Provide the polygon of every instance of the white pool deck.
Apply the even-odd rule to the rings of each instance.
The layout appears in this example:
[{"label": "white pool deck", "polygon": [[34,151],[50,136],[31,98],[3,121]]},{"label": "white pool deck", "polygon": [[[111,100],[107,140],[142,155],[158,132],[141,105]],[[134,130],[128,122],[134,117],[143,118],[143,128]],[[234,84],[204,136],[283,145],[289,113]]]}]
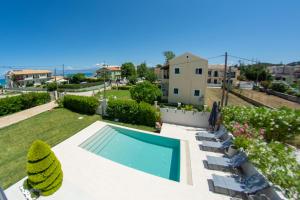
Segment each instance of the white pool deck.
[{"label": "white pool deck", "polygon": [[[179,182],[173,181],[149,174],[114,162],[92,153],[78,146],[78,145],[108,123],[97,121],[73,136],[52,148],[61,163],[64,174],[63,184],[59,190],[51,196],[45,197],[40,197],[41,200],[63,200],[67,199],[78,200],[97,200],[101,199],[110,200],[165,200],[169,199],[174,200],[215,200],[230,199],[230,197],[223,195],[214,193],[209,190],[208,181],[212,176],[212,174],[229,175],[228,173],[215,171],[204,168],[203,161],[206,160],[206,155],[212,155],[223,156],[220,154],[201,151],[198,146],[201,143],[195,139],[195,133],[200,129],[191,127],[180,126],[164,123],[160,134],[148,132],[147,133],[179,139],[189,146],[185,150],[181,152],[181,174],[186,179]],[[22,184],[24,180],[21,180],[4,191],[9,200],[23,200],[24,197],[19,188]],[[184,156],[183,154],[189,154]]]}]

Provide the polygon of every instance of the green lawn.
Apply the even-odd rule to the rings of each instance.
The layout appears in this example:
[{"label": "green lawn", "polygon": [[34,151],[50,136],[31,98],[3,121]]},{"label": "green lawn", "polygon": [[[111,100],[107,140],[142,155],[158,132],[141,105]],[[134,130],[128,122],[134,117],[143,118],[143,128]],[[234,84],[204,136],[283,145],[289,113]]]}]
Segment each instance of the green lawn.
[{"label": "green lawn", "polygon": [[[131,96],[129,90],[107,90],[106,92],[106,96],[109,98],[114,98],[115,95],[118,99],[131,99]],[[98,93],[95,95],[99,97],[101,94],[103,97],[104,93],[105,92],[102,92]]]},{"label": "green lawn", "polygon": [[[88,116],[72,112],[63,108],[59,108],[51,111],[48,111],[28,119],[7,127],[0,129],[0,183],[2,187],[6,188],[26,176],[26,155],[31,143],[36,139],[40,139],[53,146],[63,141],[89,125],[98,120],[102,120],[100,115],[96,115]],[[116,122],[112,122],[108,120],[104,120],[104,121],[139,129],[150,131],[154,131],[154,128],[145,126],[127,124]],[[78,117],[84,117],[81,119]]]}]

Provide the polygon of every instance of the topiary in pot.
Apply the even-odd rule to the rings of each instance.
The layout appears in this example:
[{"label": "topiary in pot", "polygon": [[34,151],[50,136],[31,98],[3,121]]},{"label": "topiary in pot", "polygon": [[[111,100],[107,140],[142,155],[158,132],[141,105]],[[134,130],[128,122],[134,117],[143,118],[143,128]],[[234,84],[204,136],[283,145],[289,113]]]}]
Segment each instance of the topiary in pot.
[{"label": "topiary in pot", "polygon": [[63,173],[61,169],[61,165],[53,152],[48,144],[40,140],[36,140],[31,146],[28,153],[27,158],[27,167],[26,165],[28,175],[27,184],[30,189],[34,191],[39,191],[41,195],[47,196],[53,194],[59,189],[62,184],[63,177]]}]

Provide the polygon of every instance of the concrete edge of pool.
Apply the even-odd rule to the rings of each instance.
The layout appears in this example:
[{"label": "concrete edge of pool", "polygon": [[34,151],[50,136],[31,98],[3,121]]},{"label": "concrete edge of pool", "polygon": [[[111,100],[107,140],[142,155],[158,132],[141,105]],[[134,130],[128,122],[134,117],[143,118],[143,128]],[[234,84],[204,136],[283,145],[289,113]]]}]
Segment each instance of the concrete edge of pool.
[{"label": "concrete edge of pool", "polygon": [[[38,199],[57,200],[65,199],[80,200],[91,200],[106,199],[117,200],[121,199],[140,200],[154,200],[152,199],[163,200],[168,199],[177,200],[190,199],[188,200],[209,199],[219,200],[224,199],[230,199],[229,197],[211,192],[206,180],[210,179],[212,174],[229,175],[225,173],[208,170],[203,167],[202,161],[206,159],[206,155],[216,155],[210,153],[199,151],[198,146],[199,142],[195,140],[195,131],[188,131],[193,127],[185,127],[168,124],[164,124],[162,128],[161,134],[142,131],[151,134],[160,135],[164,137],[179,139],[181,144],[181,149],[187,149],[188,153],[181,154],[181,163],[188,163],[185,165],[181,166],[181,175],[185,175],[185,181],[176,182],[127,167],[96,155],[83,149],[79,146],[82,142],[102,127],[108,124],[104,122],[97,121],[59,144],[52,148],[58,158],[61,162],[64,175],[63,183],[60,189],[51,196],[41,197]],[[24,178],[5,190],[8,199],[22,200],[25,198],[20,191],[19,187],[23,184]],[[186,183],[192,180],[192,186]],[[192,169],[188,172],[187,168]]]}]

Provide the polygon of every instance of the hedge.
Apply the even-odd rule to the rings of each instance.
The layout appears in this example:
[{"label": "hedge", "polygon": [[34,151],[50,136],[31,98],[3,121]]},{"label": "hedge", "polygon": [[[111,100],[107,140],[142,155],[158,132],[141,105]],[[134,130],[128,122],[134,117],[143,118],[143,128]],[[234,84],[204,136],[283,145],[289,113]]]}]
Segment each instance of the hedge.
[{"label": "hedge", "polygon": [[1,116],[13,113],[30,108],[36,106],[44,104],[50,101],[50,97],[49,93],[37,93],[31,92],[33,93],[29,93],[11,97],[7,97],[2,99],[0,99],[0,116]]},{"label": "hedge", "polygon": [[83,88],[96,86],[100,85],[104,83],[105,82],[101,81],[99,82],[93,82],[78,84],[64,84],[58,85],[58,88],[65,89],[79,89]]},{"label": "hedge", "polygon": [[73,95],[65,95],[63,99],[63,105],[64,107],[73,111],[85,114],[95,114],[96,110],[97,109],[99,105],[99,101],[94,97],[77,96]]},{"label": "hedge", "polygon": [[122,122],[128,123],[145,125],[150,126],[154,126],[156,121],[159,120],[159,115],[156,111],[154,107],[149,104],[144,102],[138,103],[136,101],[132,100],[125,100],[118,99],[114,100],[109,100],[108,102],[108,106],[106,111],[109,117],[113,119],[117,119]]},{"label": "hedge", "polygon": [[44,142],[40,140],[36,140],[31,146],[28,153],[27,158],[27,173],[28,175],[27,184],[29,188],[34,189],[40,191],[42,195],[47,196],[52,194],[58,190],[62,183],[63,178],[63,174],[61,169],[61,165],[57,158],[51,150],[50,146]]},{"label": "hedge", "polygon": [[123,85],[121,86],[116,87],[118,86],[112,86],[113,91],[114,90],[118,90],[116,89],[121,90],[131,90],[129,89],[133,87],[131,86],[124,85],[126,86]]}]

